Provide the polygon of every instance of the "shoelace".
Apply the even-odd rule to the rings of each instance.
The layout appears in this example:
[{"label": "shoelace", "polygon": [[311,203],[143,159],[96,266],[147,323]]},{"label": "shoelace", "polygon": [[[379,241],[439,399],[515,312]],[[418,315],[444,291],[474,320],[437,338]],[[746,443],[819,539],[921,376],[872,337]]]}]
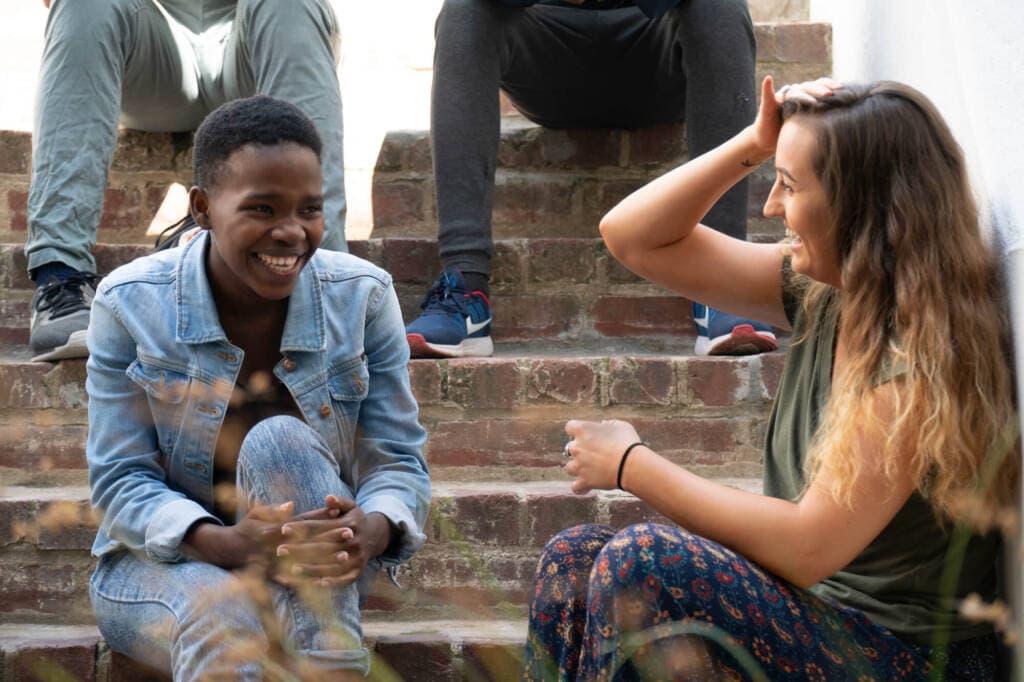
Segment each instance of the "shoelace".
[{"label": "shoelace", "polygon": [[441,314],[453,312],[458,312],[468,316],[467,306],[465,302],[466,296],[453,295],[454,290],[448,277],[443,277],[426,295],[420,307],[427,314]]},{"label": "shoelace", "polygon": [[82,287],[86,285],[95,286],[101,278],[95,274],[82,272],[71,275],[63,281],[54,281],[44,285],[42,294],[36,303],[36,310],[40,312],[50,310],[54,318],[61,317],[86,308]]}]

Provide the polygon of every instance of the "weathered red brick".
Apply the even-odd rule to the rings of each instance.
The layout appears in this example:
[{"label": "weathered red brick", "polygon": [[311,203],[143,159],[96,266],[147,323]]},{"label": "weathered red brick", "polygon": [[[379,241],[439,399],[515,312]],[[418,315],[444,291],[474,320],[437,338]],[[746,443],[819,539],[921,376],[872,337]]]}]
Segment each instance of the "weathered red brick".
[{"label": "weathered red brick", "polygon": [[668,519],[637,498],[615,498],[608,501],[609,525],[617,529],[621,529],[637,523],[655,523],[667,525],[673,525]]},{"label": "weathered red brick", "polygon": [[448,367],[447,397],[462,406],[471,409],[509,409],[515,406],[523,394],[525,380],[515,364],[507,359],[492,359],[467,358],[450,361]]},{"label": "weathered red brick", "polygon": [[93,254],[97,263],[97,271],[101,273],[107,273],[135,259],[151,252],[151,244],[99,244],[94,247]]},{"label": "weathered red brick", "polygon": [[530,400],[552,400],[562,403],[593,403],[595,397],[596,383],[595,369],[592,360],[581,359],[541,358],[530,361],[530,368],[528,394]]},{"label": "weathered red brick", "polygon": [[518,516],[519,500],[513,493],[480,493],[457,495],[439,502],[436,507],[433,522],[435,533],[431,540],[442,543],[463,542],[510,547],[517,546],[520,541]]},{"label": "weathered red brick", "polygon": [[523,285],[523,274],[525,267],[520,241],[500,241],[495,243],[494,256],[491,261],[491,269],[489,280],[492,287],[500,287],[507,284],[516,287]]},{"label": "weathered red brick", "polygon": [[0,425],[0,467],[9,467],[28,471],[41,472],[57,469],[86,469],[86,464],[84,447],[88,428],[83,424],[52,424],[42,428],[36,424],[15,424]]},{"label": "weathered red brick", "polygon": [[426,425],[432,436],[428,444],[428,460],[431,466],[501,466],[537,467],[558,466],[562,464],[562,448],[565,442],[564,420],[549,421],[531,420],[485,420],[474,421],[464,420],[451,422],[447,421]]},{"label": "weathered red brick", "polygon": [[372,205],[375,226],[384,227],[400,226],[410,223],[419,223],[427,220],[424,193],[425,189],[423,181],[414,181],[396,180],[392,181],[374,181],[372,191]]},{"label": "weathered red brick", "polygon": [[573,201],[574,183],[573,179],[553,175],[524,177],[518,174],[506,175],[499,174],[494,195],[493,221],[495,225],[508,225],[517,226],[542,224],[571,217],[573,213]]},{"label": "weathered red brick", "polygon": [[428,284],[434,281],[441,269],[436,241],[413,238],[386,238],[381,243],[383,261],[380,266],[388,271],[396,281],[407,283]]},{"label": "weathered red brick", "polygon": [[9,189],[7,192],[7,206],[9,214],[9,226],[12,231],[19,232],[23,232],[27,231],[27,204],[28,192],[18,189]]},{"label": "weathered red brick", "polygon": [[734,451],[745,442],[746,424],[742,419],[733,417],[720,418],[692,418],[670,419],[639,418],[630,420],[639,433],[640,437],[656,451],[662,454],[680,453],[687,454],[695,463],[721,464],[726,460],[725,456]]},{"label": "weathered red brick", "polygon": [[414,395],[420,405],[427,405],[439,403],[442,397],[441,390],[441,374],[440,363],[435,360],[411,360],[408,366],[410,380]]},{"label": "weathered red brick", "polygon": [[613,284],[624,283],[636,283],[646,281],[641,277],[634,273],[621,264],[611,253],[606,253],[598,260],[604,263],[605,275],[608,282]]},{"label": "weathered red brick", "polygon": [[608,379],[608,397],[611,404],[658,405],[671,404],[676,393],[674,363],[669,359],[659,358],[631,357],[629,358],[614,358],[609,362]]},{"label": "weathered red brick", "polygon": [[652,173],[648,176],[629,179],[611,179],[595,178],[586,181],[581,189],[582,201],[579,219],[584,223],[594,224],[595,230],[595,236],[601,218],[624,198],[645,184],[657,174]]},{"label": "weathered red brick", "polygon": [[626,296],[602,296],[592,306],[590,311],[595,330],[604,335],[615,337],[637,335],[692,335],[694,331],[691,310],[691,302],[685,298],[665,295],[659,296],[630,297]]},{"label": "weathered red brick", "polygon": [[623,140],[626,133],[619,129],[542,129],[541,136],[543,160],[547,165],[572,169],[585,168],[616,167],[624,165]]},{"label": "weathered red brick", "polygon": [[535,546],[543,546],[557,533],[567,528],[584,523],[593,523],[597,517],[597,496],[593,494],[582,496],[569,493],[564,495],[529,495],[526,502],[527,508],[529,529],[524,541],[530,541]]},{"label": "weathered red brick", "polygon": [[382,240],[349,240],[347,244],[350,254],[378,264],[382,260],[378,248]]},{"label": "weathered red brick", "polygon": [[142,190],[138,187],[126,187],[122,188],[112,187],[106,190],[102,215],[100,221],[100,225],[107,229],[123,229],[140,227],[143,223],[142,200]]},{"label": "weathered red brick", "polygon": [[531,239],[527,246],[526,261],[529,267],[529,281],[539,283],[554,283],[558,282],[583,283],[592,282],[595,274],[595,253],[593,239]]},{"label": "weathered red brick", "polygon": [[629,133],[629,167],[676,164],[685,160],[687,150],[684,133],[685,129],[683,124],[669,124],[634,130]]},{"label": "weathered red brick", "polygon": [[778,391],[778,386],[780,381],[786,358],[785,353],[775,353],[763,354],[760,356],[761,368],[760,372],[762,385],[767,398],[774,399]]},{"label": "weathered red brick", "polygon": [[705,357],[692,357],[687,360],[685,367],[690,402],[707,406],[726,406],[735,404],[745,398],[738,393],[749,386],[749,375],[750,371],[749,360]]},{"label": "weathered red brick", "polygon": [[498,340],[531,340],[541,337],[553,337],[578,330],[582,322],[580,302],[575,297],[550,295],[546,296],[517,295],[504,295],[494,299],[495,315],[493,335]]}]

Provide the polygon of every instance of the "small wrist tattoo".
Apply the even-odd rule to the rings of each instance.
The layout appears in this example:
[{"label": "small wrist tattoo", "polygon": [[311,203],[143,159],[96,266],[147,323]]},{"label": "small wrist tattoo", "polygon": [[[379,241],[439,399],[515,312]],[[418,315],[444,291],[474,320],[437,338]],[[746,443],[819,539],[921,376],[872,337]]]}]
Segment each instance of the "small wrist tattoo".
[{"label": "small wrist tattoo", "polygon": [[741,162],[741,165],[748,168],[754,167],[759,165],[753,162],[748,158]]}]

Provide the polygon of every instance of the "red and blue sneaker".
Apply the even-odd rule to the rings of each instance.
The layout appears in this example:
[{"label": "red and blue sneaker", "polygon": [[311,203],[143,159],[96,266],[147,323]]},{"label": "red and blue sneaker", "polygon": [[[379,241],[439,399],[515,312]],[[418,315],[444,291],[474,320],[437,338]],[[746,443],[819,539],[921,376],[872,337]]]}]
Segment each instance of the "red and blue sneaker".
[{"label": "red and blue sneaker", "polygon": [[488,356],[493,355],[493,345],[490,337],[492,322],[491,306],[488,297],[481,291],[467,292],[462,274],[456,267],[445,270],[427,293],[421,305],[422,313],[406,327],[407,339],[413,357],[447,357]]},{"label": "red and blue sneaker", "polygon": [[693,317],[698,333],[695,345],[695,355],[749,355],[773,351],[778,347],[777,340],[769,325],[719,311],[702,304],[693,302]]}]

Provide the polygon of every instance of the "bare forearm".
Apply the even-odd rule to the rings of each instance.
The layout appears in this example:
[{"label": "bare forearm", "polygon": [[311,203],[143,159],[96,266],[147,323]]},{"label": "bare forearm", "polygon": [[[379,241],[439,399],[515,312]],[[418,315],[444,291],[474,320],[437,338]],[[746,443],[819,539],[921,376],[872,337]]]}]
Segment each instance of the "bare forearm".
[{"label": "bare forearm", "polygon": [[372,512],[366,516],[368,548],[368,553],[370,557],[377,557],[384,553],[391,545],[394,539],[395,529],[387,517],[380,513]]},{"label": "bare forearm", "polygon": [[757,147],[752,129],[747,128],[725,143],[676,169],[658,178],[626,198],[608,213],[601,222],[601,231],[612,252],[621,259],[631,253],[638,253],[663,247],[685,238],[723,194],[772,154]]}]

